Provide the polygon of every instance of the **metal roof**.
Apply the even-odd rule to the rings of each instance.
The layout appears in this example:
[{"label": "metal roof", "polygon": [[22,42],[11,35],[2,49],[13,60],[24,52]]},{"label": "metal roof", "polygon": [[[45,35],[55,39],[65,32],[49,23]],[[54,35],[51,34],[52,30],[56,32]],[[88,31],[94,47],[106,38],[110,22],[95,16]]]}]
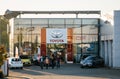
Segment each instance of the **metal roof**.
[{"label": "metal roof", "polygon": [[16,17],[21,14],[99,14],[100,16],[101,12],[100,10],[92,11],[93,10],[89,11],[91,10],[85,11],[14,11],[6,10],[5,14],[3,15],[8,19],[10,19]]}]

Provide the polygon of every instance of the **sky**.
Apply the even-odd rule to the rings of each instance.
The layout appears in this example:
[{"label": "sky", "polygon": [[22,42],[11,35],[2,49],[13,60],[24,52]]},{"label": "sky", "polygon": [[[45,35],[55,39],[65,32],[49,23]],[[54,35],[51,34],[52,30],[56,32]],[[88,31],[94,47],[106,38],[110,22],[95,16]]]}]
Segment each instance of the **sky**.
[{"label": "sky", "polygon": [[105,13],[115,10],[120,10],[120,0],[0,0],[0,15],[3,15],[7,9],[15,11],[74,11],[89,10],[101,10],[103,12],[107,12]]}]

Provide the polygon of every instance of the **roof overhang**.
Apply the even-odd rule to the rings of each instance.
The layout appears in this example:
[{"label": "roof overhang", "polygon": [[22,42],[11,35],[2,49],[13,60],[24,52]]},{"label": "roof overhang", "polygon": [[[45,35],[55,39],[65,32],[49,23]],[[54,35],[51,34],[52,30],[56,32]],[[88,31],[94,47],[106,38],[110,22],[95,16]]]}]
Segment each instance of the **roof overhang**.
[{"label": "roof overhang", "polygon": [[96,10],[92,11],[87,10],[89,11],[13,11],[7,10],[4,15],[4,17],[6,17],[8,19],[14,18],[21,14],[96,14],[101,15],[101,11],[99,10],[98,10],[94,11]]}]

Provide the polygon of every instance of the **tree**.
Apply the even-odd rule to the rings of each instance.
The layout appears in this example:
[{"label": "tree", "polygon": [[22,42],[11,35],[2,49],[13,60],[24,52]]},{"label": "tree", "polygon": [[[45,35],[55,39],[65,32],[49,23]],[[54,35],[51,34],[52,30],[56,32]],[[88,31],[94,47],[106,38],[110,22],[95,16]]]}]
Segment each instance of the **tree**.
[{"label": "tree", "polygon": [[9,23],[7,19],[2,16],[0,16],[0,45],[2,45],[2,44],[6,46],[8,49],[9,44],[8,46],[9,42],[9,37],[7,33],[7,24]]}]

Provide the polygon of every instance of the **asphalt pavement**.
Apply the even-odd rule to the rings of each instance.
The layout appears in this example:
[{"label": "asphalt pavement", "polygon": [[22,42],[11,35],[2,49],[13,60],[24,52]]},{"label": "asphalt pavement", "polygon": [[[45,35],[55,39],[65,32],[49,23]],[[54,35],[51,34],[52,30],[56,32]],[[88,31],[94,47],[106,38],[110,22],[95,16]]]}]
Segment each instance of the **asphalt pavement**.
[{"label": "asphalt pavement", "polygon": [[79,64],[62,64],[60,68],[56,68],[52,69],[50,66],[47,70],[44,66],[44,69],[42,69],[38,66],[33,65],[33,66],[24,67],[21,71],[21,69],[11,69],[9,72],[9,77],[6,77],[6,79],[120,79],[120,69],[112,69],[104,67],[100,68],[80,68]]}]

